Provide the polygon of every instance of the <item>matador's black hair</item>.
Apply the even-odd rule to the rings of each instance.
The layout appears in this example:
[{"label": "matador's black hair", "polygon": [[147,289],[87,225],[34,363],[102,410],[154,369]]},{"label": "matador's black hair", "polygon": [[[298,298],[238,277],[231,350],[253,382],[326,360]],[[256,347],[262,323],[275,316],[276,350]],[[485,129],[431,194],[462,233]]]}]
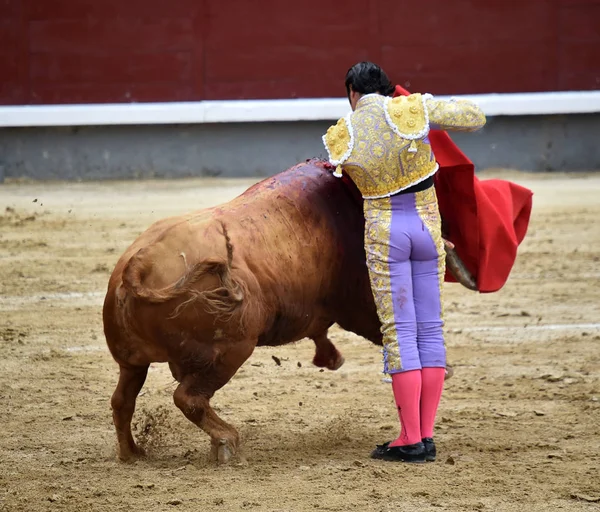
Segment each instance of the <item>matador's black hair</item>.
[{"label": "matador's black hair", "polygon": [[350,96],[350,87],[355,91],[362,94],[378,93],[388,97],[394,92],[395,88],[384,71],[377,65],[371,62],[359,62],[350,68],[346,74],[345,85],[348,97]]}]

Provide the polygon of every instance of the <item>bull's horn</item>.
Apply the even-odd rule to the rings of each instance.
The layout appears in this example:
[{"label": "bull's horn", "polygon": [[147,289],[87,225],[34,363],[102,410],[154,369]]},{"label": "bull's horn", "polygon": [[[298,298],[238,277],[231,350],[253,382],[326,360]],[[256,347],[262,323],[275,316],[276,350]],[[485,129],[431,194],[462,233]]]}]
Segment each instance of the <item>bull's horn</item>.
[{"label": "bull's horn", "polygon": [[446,263],[449,270],[459,283],[471,290],[477,291],[477,285],[476,281],[458,255],[452,243],[444,240],[446,253]]}]

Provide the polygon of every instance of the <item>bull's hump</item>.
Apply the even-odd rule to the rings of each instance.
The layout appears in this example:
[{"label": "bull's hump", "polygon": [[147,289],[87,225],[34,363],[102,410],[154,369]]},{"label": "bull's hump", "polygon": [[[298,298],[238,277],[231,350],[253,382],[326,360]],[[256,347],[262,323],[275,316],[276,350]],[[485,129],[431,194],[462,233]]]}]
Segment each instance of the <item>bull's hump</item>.
[{"label": "bull's hump", "polygon": [[331,172],[325,169],[325,162],[317,161],[310,161],[295,166],[272,177],[266,179],[258,183],[250,188],[237,198],[239,200],[253,200],[258,196],[264,196],[273,197],[273,192],[287,193],[294,192],[308,192],[315,189],[321,185],[325,180],[332,179]]}]

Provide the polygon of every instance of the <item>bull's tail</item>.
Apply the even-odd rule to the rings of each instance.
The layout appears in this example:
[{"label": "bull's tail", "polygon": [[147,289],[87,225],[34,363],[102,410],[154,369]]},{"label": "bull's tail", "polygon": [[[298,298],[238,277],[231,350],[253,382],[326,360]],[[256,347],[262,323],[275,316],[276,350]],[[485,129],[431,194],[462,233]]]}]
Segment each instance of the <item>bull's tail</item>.
[{"label": "bull's tail", "polygon": [[[186,306],[197,301],[201,301],[205,310],[210,313],[217,315],[224,320],[230,319],[242,304],[248,289],[243,281],[238,279],[231,274],[233,254],[233,247],[225,226],[222,224],[223,234],[225,238],[228,259],[208,258],[188,267],[184,253],[180,254],[184,260],[186,267],[184,274],[174,283],[159,289],[153,289],[143,284],[143,280],[151,270],[153,263],[146,253],[146,249],[140,249],[129,261],[122,272],[122,282],[125,289],[131,296],[153,303],[163,303],[180,297],[187,296],[186,300],[178,305],[173,312],[173,317],[178,316]],[[207,290],[198,290],[194,286],[199,280],[208,275],[214,275],[219,277],[220,285],[215,288]]]}]

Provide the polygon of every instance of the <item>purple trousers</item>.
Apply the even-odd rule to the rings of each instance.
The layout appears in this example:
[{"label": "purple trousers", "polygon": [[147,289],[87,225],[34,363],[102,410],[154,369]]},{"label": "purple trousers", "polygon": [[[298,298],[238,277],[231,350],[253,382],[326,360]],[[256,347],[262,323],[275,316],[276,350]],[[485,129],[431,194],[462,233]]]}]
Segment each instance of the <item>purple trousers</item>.
[{"label": "purple trousers", "polygon": [[369,275],[383,334],[384,373],[389,374],[429,367],[446,367],[446,353],[443,334],[442,305],[441,295],[445,271],[445,253],[441,230],[441,222],[434,186],[420,192],[396,195],[380,199],[368,199],[364,201],[365,225],[365,245]]}]

